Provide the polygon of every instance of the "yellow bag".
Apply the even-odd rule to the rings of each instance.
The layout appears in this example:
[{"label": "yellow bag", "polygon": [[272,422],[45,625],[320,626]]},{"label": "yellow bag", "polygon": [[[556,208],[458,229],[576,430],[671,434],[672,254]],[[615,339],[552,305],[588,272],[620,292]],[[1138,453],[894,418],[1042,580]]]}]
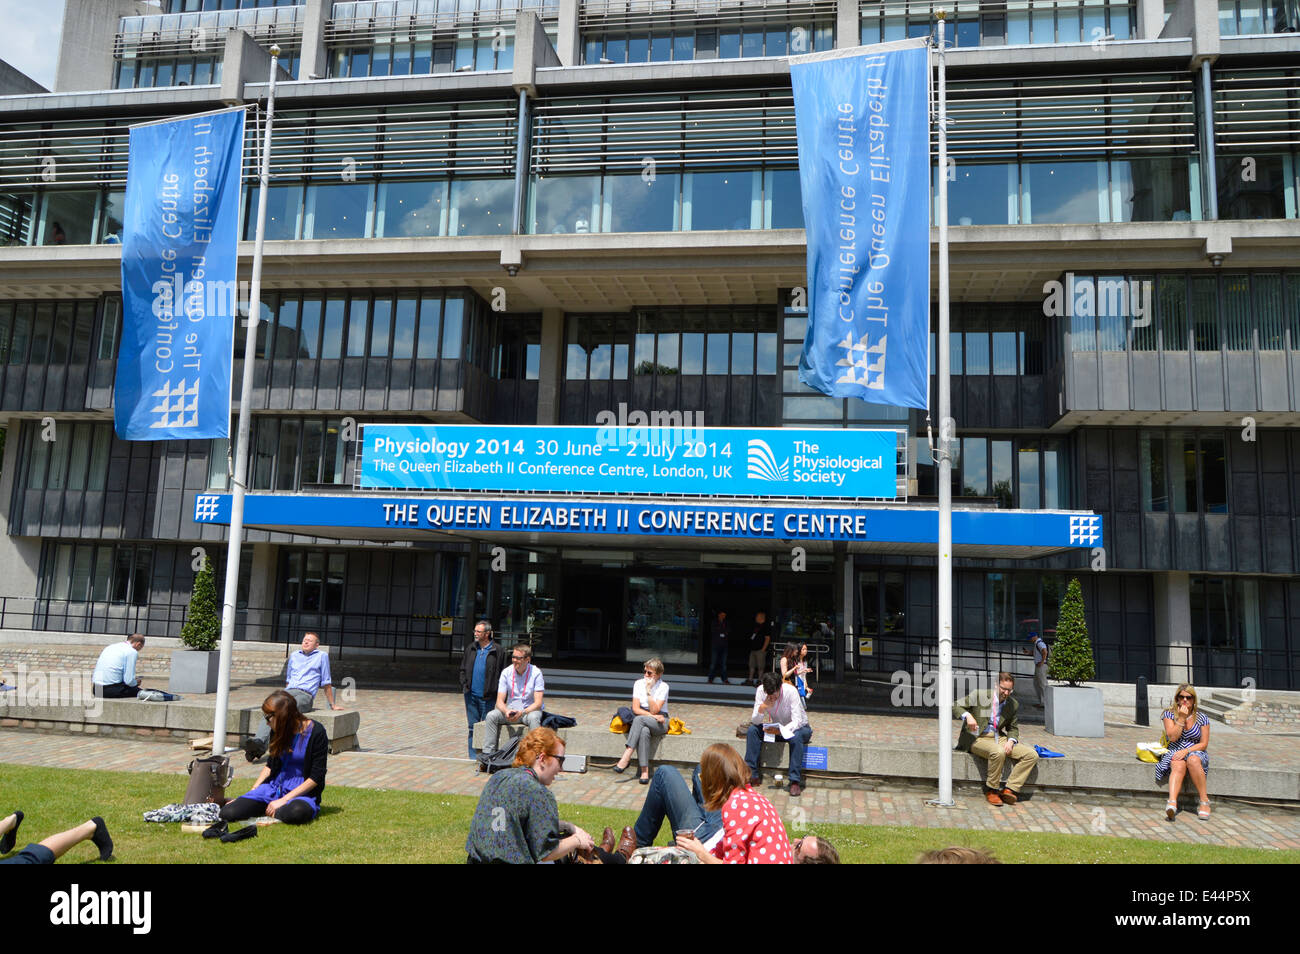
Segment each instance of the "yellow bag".
[{"label": "yellow bag", "polygon": [[1168,751],[1166,747],[1160,743],[1136,743],[1136,757],[1141,761],[1149,763],[1157,763]]},{"label": "yellow bag", "polygon": [[676,735],[691,734],[691,730],[687,728],[682,720],[670,717],[667,732],[668,735]]},{"label": "yellow bag", "polygon": [[627,732],[628,728],[619,716],[615,715],[611,721],[609,731],[616,734],[623,734]]}]

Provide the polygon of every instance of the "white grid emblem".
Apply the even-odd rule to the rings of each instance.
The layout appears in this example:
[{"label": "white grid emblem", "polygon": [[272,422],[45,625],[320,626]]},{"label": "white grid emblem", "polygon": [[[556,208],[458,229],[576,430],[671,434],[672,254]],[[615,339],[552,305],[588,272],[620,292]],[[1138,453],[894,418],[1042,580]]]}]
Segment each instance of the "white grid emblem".
[{"label": "white grid emblem", "polygon": [[150,409],[150,413],[159,414],[160,418],[151,424],[150,428],[189,428],[198,426],[197,401],[199,382],[197,378],[188,388],[184,379],[174,385],[170,382],[165,383],[161,389],[152,392],[152,396],[161,399],[159,403]]},{"label": "white grid emblem", "polygon": [[1100,515],[1071,515],[1069,521],[1070,545],[1095,545],[1100,538]]},{"label": "white grid emblem", "polygon": [[214,495],[196,495],[194,518],[196,522],[213,522],[217,516],[219,496]]}]

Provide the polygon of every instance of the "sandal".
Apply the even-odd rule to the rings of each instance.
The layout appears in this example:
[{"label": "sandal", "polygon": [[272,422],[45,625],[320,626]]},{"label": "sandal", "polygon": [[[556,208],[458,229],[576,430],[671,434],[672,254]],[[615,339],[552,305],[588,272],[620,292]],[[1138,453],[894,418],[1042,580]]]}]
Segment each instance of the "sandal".
[{"label": "sandal", "polygon": [[1168,801],[1165,808],[1165,813],[1167,820],[1174,820],[1177,810],[1177,805],[1175,801]]},{"label": "sandal", "polygon": [[1197,813],[1197,817],[1201,819],[1207,819],[1211,816],[1210,807],[1210,803],[1207,801],[1201,801]]}]

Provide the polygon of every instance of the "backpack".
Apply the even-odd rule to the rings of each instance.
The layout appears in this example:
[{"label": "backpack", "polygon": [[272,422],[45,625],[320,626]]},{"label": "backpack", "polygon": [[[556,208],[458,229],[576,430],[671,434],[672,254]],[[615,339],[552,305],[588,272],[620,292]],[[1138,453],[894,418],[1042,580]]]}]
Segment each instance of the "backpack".
[{"label": "backpack", "polygon": [[485,771],[490,774],[512,766],[522,736],[515,735],[508,740],[505,745],[492,753],[480,752],[478,759],[479,771]]}]

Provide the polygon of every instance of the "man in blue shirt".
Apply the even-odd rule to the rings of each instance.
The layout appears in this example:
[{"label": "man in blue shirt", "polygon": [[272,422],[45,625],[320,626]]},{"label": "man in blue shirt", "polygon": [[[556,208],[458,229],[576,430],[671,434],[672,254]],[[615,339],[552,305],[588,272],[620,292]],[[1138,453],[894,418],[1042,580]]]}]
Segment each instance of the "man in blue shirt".
[{"label": "man in blue shirt", "polygon": [[477,723],[485,720],[488,712],[493,708],[501,666],[501,645],[494,640],[492,626],[485,620],[480,620],[476,625],[474,631],[475,640],[467,645],[460,670],[460,682],[464,696],[469,729],[468,750],[470,759],[477,759],[478,755],[472,744],[473,727]]},{"label": "man in blue shirt", "polygon": [[[123,641],[110,644],[101,652],[92,675],[95,694],[103,698],[136,698],[142,687],[136,672],[136,665],[139,652],[145,645],[145,637],[136,632]],[[162,701],[171,701],[179,697],[168,693],[162,693]]]},{"label": "man in blue shirt", "polygon": [[[295,698],[300,712],[305,713],[312,711],[315,696],[319,690],[323,690],[333,711],[344,708],[335,703],[328,655],[319,650],[320,641],[317,633],[309,632],[304,635],[301,649],[290,656],[286,665],[286,690]],[[271,726],[264,719],[255,736],[245,742],[244,749],[247,761],[254,761],[266,752]]]}]

